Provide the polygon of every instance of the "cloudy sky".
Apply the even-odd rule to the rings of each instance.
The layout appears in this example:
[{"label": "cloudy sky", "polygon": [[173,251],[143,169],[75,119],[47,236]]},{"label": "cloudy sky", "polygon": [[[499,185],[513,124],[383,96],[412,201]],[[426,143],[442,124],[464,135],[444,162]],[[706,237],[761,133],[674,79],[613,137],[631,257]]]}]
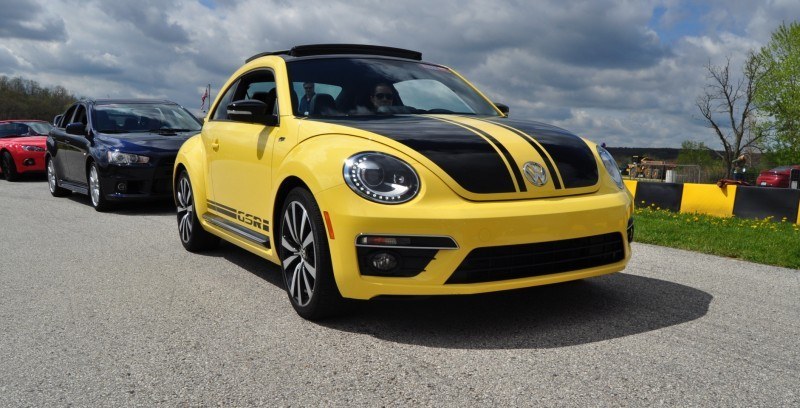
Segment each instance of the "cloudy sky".
[{"label": "cloudy sky", "polygon": [[683,140],[702,141],[715,148],[720,144],[701,119],[694,100],[704,91],[706,63],[723,64],[729,56],[738,73],[745,54],[768,43],[772,31],[783,22],[800,20],[800,0],[721,0],[699,1],[669,0],[534,0],[409,0],[390,2],[363,0],[334,1],[236,0],[0,0],[0,75],[32,79],[45,86],[61,85],[80,97],[151,97],[168,98],[197,111],[205,84],[210,83],[214,97],[225,80],[248,57],[262,51],[289,49],[294,45],[318,43],[366,43],[413,49],[423,53],[423,59],[455,68],[496,101],[510,105],[512,117],[545,121],[614,147],[679,147]]}]

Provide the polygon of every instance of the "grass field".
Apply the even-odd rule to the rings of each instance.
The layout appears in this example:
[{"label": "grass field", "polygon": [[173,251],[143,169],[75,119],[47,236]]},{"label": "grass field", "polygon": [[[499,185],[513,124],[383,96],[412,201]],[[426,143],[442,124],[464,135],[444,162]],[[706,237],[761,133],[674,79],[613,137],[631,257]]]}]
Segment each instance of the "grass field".
[{"label": "grass field", "polygon": [[723,218],[700,214],[675,213],[652,207],[635,209],[635,237],[633,241],[684,249],[771,265],[800,269],[800,226],[784,220],[773,220],[769,218],[760,220],[733,218]]}]

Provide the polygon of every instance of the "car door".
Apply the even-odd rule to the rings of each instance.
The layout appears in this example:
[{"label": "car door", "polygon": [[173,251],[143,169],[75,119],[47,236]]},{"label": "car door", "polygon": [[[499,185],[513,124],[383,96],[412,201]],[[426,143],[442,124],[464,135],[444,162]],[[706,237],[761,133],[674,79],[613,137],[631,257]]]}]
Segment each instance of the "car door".
[{"label": "car door", "polygon": [[67,165],[74,148],[72,144],[72,140],[74,136],[66,134],[66,126],[70,123],[79,104],[73,104],[62,116],[60,121],[57,125],[57,129],[51,131],[50,136],[53,142],[54,149],[51,153],[51,157],[56,171],[60,178],[64,180],[73,181],[69,173],[71,166]]},{"label": "car door", "polygon": [[90,146],[90,142],[86,135],[88,131],[87,106],[82,104],[77,104],[75,112],[70,123],[82,123],[87,131],[80,135],[69,134],[65,132],[64,148],[62,154],[64,154],[64,177],[73,182],[81,184],[87,184],[86,157],[89,153]]},{"label": "car door", "polygon": [[271,205],[272,149],[280,132],[280,127],[254,123],[248,123],[232,120],[227,115],[227,106],[232,100],[253,99],[261,100],[269,106],[274,106],[276,101],[274,74],[268,70],[260,70],[245,74],[228,89],[210,119],[203,126],[202,137],[206,147],[210,187],[213,191],[209,209],[231,222],[264,236],[268,236]]}]

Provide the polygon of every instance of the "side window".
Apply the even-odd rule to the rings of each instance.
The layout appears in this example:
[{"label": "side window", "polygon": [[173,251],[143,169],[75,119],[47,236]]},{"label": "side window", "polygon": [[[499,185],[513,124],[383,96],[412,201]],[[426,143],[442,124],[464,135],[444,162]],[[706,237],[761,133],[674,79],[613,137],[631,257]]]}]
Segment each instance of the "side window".
[{"label": "side window", "polygon": [[242,77],[240,84],[239,91],[236,96],[236,100],[245,99],[252,99],[264,102],[267,106],[267,113],[278,114],[277,109],[277,97],[275,80],[272,71],[266,70],[258,70],[247,74]]},{"label": "side window", "polygon": [[236,90],[238,86],[238,80],[231,85],[220,100],[214,111],[211,115],[212,120],[228,120],[227,111],[227,106],[233,99],[233,95]]},{"label": "side window", "polygon": [[60,122],[58,125],[59,128],[65,128],[67,124],[72,123],[72,118],[75,111],[78,105],[72,105],[74,106],[70,107],[62,117]]},{"label": "side window", "polygon": [[85,107],[82,105],[78,105],[73,122],[79,122],[85,125],[87,125],[88,124]]}]

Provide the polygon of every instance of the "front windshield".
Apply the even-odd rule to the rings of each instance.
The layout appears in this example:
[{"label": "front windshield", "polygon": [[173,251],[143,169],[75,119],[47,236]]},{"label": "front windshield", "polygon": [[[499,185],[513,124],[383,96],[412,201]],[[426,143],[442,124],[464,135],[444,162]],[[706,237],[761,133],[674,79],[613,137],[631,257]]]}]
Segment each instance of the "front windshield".
[{"label": "front windshield", "polygon": [[33,134],[38,135],[48,135],[49,131],[52,130],[53,126],[46,122],[36,122],[26,122],[24,123],[30,127],[29,133],[33,135]]},{"label": "front windshield", "polygon": [[95,105],[92,117],[94,127],[98,132],[105,133],[165,132],[190,131],[200,131],[201,123],[187,111],[178,105],[163,103],[119,103],[117,104],[109,104]]},{"label": "front windshield", "polygon": [[338,116],[392,114],[423,114],[427,113],[481,115],[499,116],[493,105],[447,68],[426,63],[377,58],[349,58],[333,57],[291,61],[287,63],[290,84],[297,98],[293,98],[293,113],[298,116]]}]

